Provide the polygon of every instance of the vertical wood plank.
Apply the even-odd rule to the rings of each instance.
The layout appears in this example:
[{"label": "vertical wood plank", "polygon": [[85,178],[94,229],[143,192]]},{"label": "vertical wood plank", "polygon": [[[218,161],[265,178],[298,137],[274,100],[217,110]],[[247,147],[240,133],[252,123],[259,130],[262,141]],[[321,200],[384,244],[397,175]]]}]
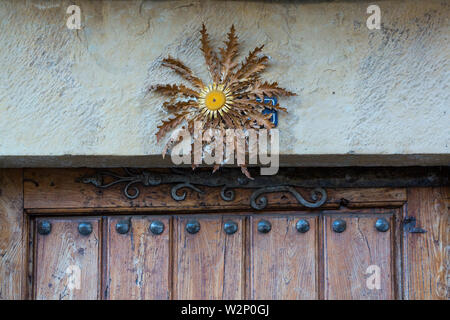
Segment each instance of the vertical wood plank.
[{"label": "vertical wood plank", "polygon": [[[243,243],[244,239],[243,230],[243,218],[238,216],[230,217],[178,217],[176,221],[177,232],[176,245],[176,260],[174,272],[174,278],[176,290],[176,299],[243,299],[244,289],[244,264]],[[195,218],[201,225],[200,231],[195,234],[188,233],[185,229],[187,221]],[[231,220],[237,223],[239,231],[229,236],[224,232],[223,225],[226,220]]]},{"label": "vertical wood plank", "polygon": [[415,233],[405,233],[404,247],[405,285],[405,298],[410,299],[430,300],[433,299],[448,299],[449,297],[447,276],[448,272],[449,221],[447,197],[450,191],[450,187],[443,187],[439,188],[408,188],[408,198],[407,215],[416,218],[416,226],[425,229],[427,232],[423,234]]},{"label": "vertical wood plank", "polygon": [[[375,229],[375,221],[382,216],[374,217],[340,216],[324,216],[324,245],[325,299],[355,299],[360,300],[393,299],[393,254],[392,231],[394,227],[392,216],[382,215],[391,224],[388,232],[380,232]],[[380,289],[369,288],[366,282],[371,275],[375,276],[373,269],[367,273],[368,266],[379,266]],[[337,219],[346,220],[346,230],[341,233],[337,233],[332,230],[332,223]]]},{"label": "vertical wood plank", "polygon": [[[317,276],[317,263],[316,259],[317,247],[317,217],[293,216],[252,216],[250,220],[251,239],[250,294],[250,299],[318,299]],[[258,222],[263,219],[269,221],[272,227],[270,233],[260,233],[257,229]],[[310,230],[305,233],[301,233],[296,230],[296,222],[301,219],[306,219],[310,225]]]},{"label": "vertical wood plank", "polygon": [[0,169],[0,300],[22,299],[26,296],[24,276],[26,271],[25,257],[26,247],[26,236],[27,232],[24,228],[23,207],[23,194],[22,169]]},{"label": "vertical wood plank", "polygon": [[[125,234],[119,234],[115,229],[118,222],[127,218],[122,217],[108,218],[107,264],[106,291],[106,298],[111,299],[170,299],[169,267],[170,251],[170,219],[166,217],[151,216],[151,217],[138,217],[131,217],[131,228],[129,232]],[[158,235],[153,234],[149,229],[151,222],[158,220],[164,224],[164,230],[162,234]]]},{"label": "vertical wood plank", "polygon": [[[86,300],[99,299],[99,293],[100,276],[99,267],[99,257],[101,233],[99,228],[100,222],[98,218],[68,219],[56,219],[37,219],[37,223],[42,220],[50,221],[52,225],[51,233],[47,235],[41,235],[36,232],[35,287],[35,298],[41,300],[77,300],[81,299]],[[91,234],[87,236],[81,235],[78,231],[78,224],[81,222],[88,222],[92,223],[93,230]]]}]

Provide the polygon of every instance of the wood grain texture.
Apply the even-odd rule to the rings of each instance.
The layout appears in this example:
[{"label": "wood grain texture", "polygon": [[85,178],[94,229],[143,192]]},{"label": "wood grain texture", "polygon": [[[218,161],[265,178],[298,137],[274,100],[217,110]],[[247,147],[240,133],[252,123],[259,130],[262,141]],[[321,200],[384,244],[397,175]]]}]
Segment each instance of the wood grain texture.
[{"label": "wood grain texture", "polygon": [[26,272],[26,262],[25,258],[26,250],[26,231],[24,230],[23,201],[22,169],[0,169],[0,300],[22,299],[26,296],[24,276]]},{"label": "wood grain texture", "polygon": [[448,282],[449,264],[448,250],[449,242],[449,220],[447,199],[449,193],[450,187],[443,187],[439,188],[408,188],[408,200],[407,215],[411,217],[415,217],[417,221],[416,226],[424,229],[428,232],[423,234],[413,233],[405,233],[404,247],[405,285],[405,298],[426,300],[437,299],[449,299],[449,293]]},{"label": "wood grain texture", "polygon": [[[235,201],[224,201],[220,196],[220,188],[199,187],[205,192],[201,194],[189,189],[186,190],[187,194],[185,201],[174,201],[170,195],[171,185],[164,185],[152,187],[145,187],[139,186],[141,193],[137,199],[131,200],[125,197],[122,191],[123,186],[117,185],[108,189],[98,189],[91,185],[76,182],[77,179],[84,175],[92,175],[95,171],[91,169],[26,169],[24,173],[26,182],[24,184],[25,209],[74,209],[87,208],[110,209],[125,208],[129,210],[141,208],[148,211],[188,210],[192,211],[204,209],[218,210],[223,209],[250,209],[250,196],[253,190],[245,189],[236,189]],[[389,205],[394,206],[401,206],[406,200],[406,188],[371,188],[357,189],[343,188],[337,189],[327,188],[328,199],[323,208],[339,208],[343,198],[349,207],[353,206],[357,207],[361,203],[371,202],[371,206]],[[301,206],[290,193],[277,193],[267,194],[268,204],[267,209],[280,208],[300,208]],[[306,198],[309,194],[308,190],[297,188]]]},{"label": "wood grain texture", "polygon": [[[332,215],[324,217],[324,288],[324,299],[352,299],[363,300],[394,299],[393,292],[393,264],[392,253],[393,249],[392,239],[393,221],[392,216],[384,216],[390,222],[390,229],[386,232],[380,232],[375,229],[375,223],[378,217],[366,217]],[[366,283],[371,274],[366,274],[367,268],[372,265],[380,267],[380,289],[369,289]],[[337,233],[332,230],[332,222],[337,219],[344,219],[347,225],[345,232]]]},{"label": "wood grain texture", "polygon": [[[317,262],[316,258],[317,246],[317,217],[295,216],[251,216],[250,221],[251,228],[250,243],[251,256],[250,271],[250,299],[318,299],[317,276]],[[268,233],[260,233],[257,229],[258,222],[263,219],[269,221],[273,229]],[[310,225],[310,230],[305,233],[299,233],[296,229],[296,224],[299,219],[306,219]]]},{"label": "wood grain texture", "polygon": [[[147,299],[170,299],[169,269],[170,251],[170,219],[167,217],[160,217],[156,216],[148,217],[133,216],[128,218],[131,219],[131,230],[126,234],[120,234],[115,230],[116,223],[128,217],[122,217],[108,218],[108,228],[106,262],[107,266],[106,285],[106,299],[138,299],[142,300]],[[150,223],[156,219],[164,223],[164,230],[162,234],[158,235],[152,234],[149,229]]]},{"label": "wood grain texture", "polygon": [[[194,217],[179,217],[175,220],[176,224],[176,233],[174,275],[175,299],[244,299],[244,250],[243,243],[244,237],[243,218],[237,217],[216,216],[216,217],[198,216],[194,218],[200,222],[201,228],[197,234],[190,234],[185,230],[186,222]],[[228,236],[223,229],[224,221],[233,220],[238,224],[238,232]]]},{"label": "wood grain texture", "polygon": [[[100,260],[99,258],[101,233],[99,227],[99,219],[95,218],[71,219],[44,219],[52,222],[52,229],[50,234],[46,235],[41,235],[36,232],[35,289],[35,298],[39,300],[49,299],[52,300],[59,300],[100,299],[99,293],[100,277],[99,266]],[[83,236],[78,231],[78,224],[82,222],[92,222],[93,232],[88,236]],[[78,289],[76,280],[77,268],[81,275]],[[71,288],[70,283],[76,284]],[[37,223],[41,220],[37,218]],[[74,282],[70,281],[74,278]]]}]

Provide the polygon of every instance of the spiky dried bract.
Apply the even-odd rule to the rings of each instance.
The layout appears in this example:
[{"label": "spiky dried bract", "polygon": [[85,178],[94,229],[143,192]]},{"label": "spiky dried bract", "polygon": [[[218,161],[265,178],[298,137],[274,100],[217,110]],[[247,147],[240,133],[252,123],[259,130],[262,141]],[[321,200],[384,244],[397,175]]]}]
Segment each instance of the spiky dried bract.
[{"label": "spiky dried bract", "polygon": [[180,61],[169,56],[168,58],[163,59],[163,61],[162,65],[170,68],[173,70],[182,77],[191,83],[191,84],[200,89],[204,87],[204,85],[202,81],[198,78],[194,76],[193,75],[191,70]]},{"label": "spiky dried bract", "polygon": [[237,67],[237,62],[236,64],[235,59],[238,53],[238,39],[235,33],[234,25],[232,25],[229,33],[228,34],[228,41],[225,42],[226,47],[220,49],[221,54],[222,58],[221,67],[222,67],[221,74],[221,78],[222,82],[226,83],[228,82],[230,73]]},{"label": "spiky dried bract", "polygon": [[156,92],[157,92],[170,97],[182,96],[187,97],[194,97],[198,98],[198,92],[187,87],[181,84],[177,85],[175,84],[173,85],[167,84],[165,85],[159,85],[153,86],[149,89]]},{"label": "spiky dried bract", "polygon": [[[270,83],[261,81],[261,74],[266,68],[269,60],[267,56],[261,54],[264,46],[257,47],[249,53],[242,63],[238,64],[236,60],[239,52],[239,45],[234,24],[230,28],[224,47],[219,49],[220,56],[214,50],[210,44],[209,37],[204,23],[201,30],[200,48],[204,56],[206,66],[211,76],[212,83],[205,85],[203,81],[194,75],[191,69],[180,61],[170,56],[162,61],[162,65],[171,69],[187,81],[193,88],[180,84],[157,84],[149,89],[169,98],[162,106],[175,117],[163,121],[156,134],[158,141],[170,131],[181,126],[183,123],[187,123],[186,129],[195,140],[194,123],[199,120],[202,130],[217,129],[223,131],[227,129],[272,128],[271,115],[263,115],[262,111],[266,108],[287,111],[284,107],[264,103],[264,96],[273,97],[292,96],[296,94],[280,87],[277,82]],[[175,137],[169,140],[164,149],[164,153],[173,145],[179,142],[180,136]],[[245,165],[241,165],[242,171],[247,177],[251,177]],[[216,164],[214,170],[218,169]],[[215,143],[213,138],[211,143]]]},{"label": "spiky dried bract", "polygon": [[159,142],[162,137],[170,130],[175,128],[182,123],[186,116],[190,112],[181,112],[183,113],[179,113],[175,114],[175,118],[170,119],[166,120],[163,120],[161,125],[158,126],[158,131],[156,135],[157,137],[157,142]]},{"label": "spiky dried bract", "polygon": [[296,94],[279,87],[277,82],[270,83],[266,82],[262,83],[258,81],[256,81],[249,89],[249,95],[253,95],[263,100],[265,95],[269,97],[278,96],[293,96]]},{"label": "spiky dried bract", "polygon": [[219,76],[220,62],[218,57],[216,53],[211,47],[209,41],[209,36],[206,29],[205,25],[203,23],[201,33],[201,49],[204,55],[205,59],[206,65],[214,82],[218,83],[220,80]]},{"label": "spiky dried bract", "polygon": [[195,107],[196,103],[197,103],[196,100],[190,100],[186,101],[167,101],[163,103],[163,107],[170,112],[173,113],[190,109],[191,107]]}]

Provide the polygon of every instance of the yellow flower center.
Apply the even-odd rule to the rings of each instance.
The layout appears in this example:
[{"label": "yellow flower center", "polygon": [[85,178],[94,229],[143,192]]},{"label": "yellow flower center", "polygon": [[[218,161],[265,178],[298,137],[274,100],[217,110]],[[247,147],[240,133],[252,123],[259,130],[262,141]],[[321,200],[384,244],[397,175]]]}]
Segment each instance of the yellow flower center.
[{"label": "yellow flower center", "polygon": [[225,105],[226,101],[226,98],[225,93],[219,90],[213,90],[209,92],[208,92],[205,97],[205,104],[208,109],[213,111],[217,110],[221,108]]}]

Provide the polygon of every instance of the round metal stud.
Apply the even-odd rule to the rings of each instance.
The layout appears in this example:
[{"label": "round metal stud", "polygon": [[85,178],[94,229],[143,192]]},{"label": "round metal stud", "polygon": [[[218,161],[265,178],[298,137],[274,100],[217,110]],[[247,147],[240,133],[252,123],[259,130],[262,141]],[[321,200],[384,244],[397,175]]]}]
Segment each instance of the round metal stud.
[{"label": "round metal stud", "polygon": [[230,220],[224,223],[224,231],[229,235],[233,234],[238,230],[238,226],[236,222]]},{"label": "round metal stud", "polygon": [[164,231],[165,227],[163,222],[156,220],[157,221],[152,221],[150,225],[150,230],[153,234],[158,235],[162,234]]},{"label": "round metal stud", "polygon": [[341,233],[345,231],[346,227],[346,223],[345,220],[339,219],[338,219],[333,222],[332,227],[333,231],[337,233]]},{"label": "round metal stud", "polygon": [[128,232],[130,228],[130,221],[128,220],[120,220],[116,225],[116,231],[120,234],[124,234],[128,233]]},{"label": "round metal stud", "polygon": [[237,180],[240,185],[244,185],[248,184],[248,178],[244,177],[238,177]]},{"label": "round metal stud", "polygon": [[267,233],[271,231],[271,223],[269,221],[265,220],[262,220],[258,222],[257,228],[259,232],[263,233]]},{"label": "round metal stud", "polygon": [[380,218],[379,220],[378,218],[375,224],[375,228],[380,232],[385,232],[389,230],[390,226],[388,221],[384,218]]},{"label": "round metal stud", "polygon": [[38,226],[38,233],[41,235],[46,235],[50,234],[52,227],[51,223],[49,221],[43,220],[44,221],[39,221]]},{"label": "round metal stud", "polygon": [[301,220],[299,220],[296,224],[296,228],[298,232],[302,233],[306,233],[310,229],[310,225],[308,221],[303,219]]},{"label": "round metal stud", "polygon": [[189,220],[186,225],[186,231],[191,234],[195,234],[200,231],[200,223],[198,221],[194,220]]},{"label": "round metal stud", "polygon": [[93,229],[92,226],[93,225],[89,222],[80,222],[78,226],[78,230],[81,235],[87,236],[91,234]]}]

